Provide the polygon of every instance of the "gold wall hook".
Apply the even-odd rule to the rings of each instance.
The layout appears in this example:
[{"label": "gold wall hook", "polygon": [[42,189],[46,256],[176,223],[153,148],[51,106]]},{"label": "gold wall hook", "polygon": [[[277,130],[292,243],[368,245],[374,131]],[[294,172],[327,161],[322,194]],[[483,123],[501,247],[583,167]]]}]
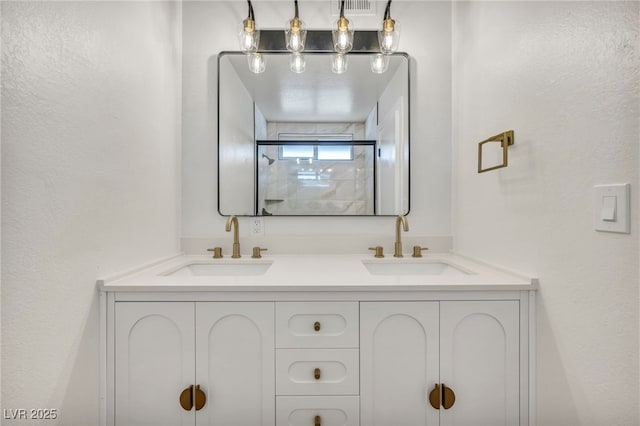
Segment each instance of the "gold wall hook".
[{"label": "gold wall hook", "polygon": [[[514,144],[514,130],[509,130],[486,139],[478,144],[478,173],[481,173],[501,168],[508,166],[508,147]],[[503,160],[501,164],[483,169],[483,145],[492,142],[496,142],[501,144],[503,156]]]}]

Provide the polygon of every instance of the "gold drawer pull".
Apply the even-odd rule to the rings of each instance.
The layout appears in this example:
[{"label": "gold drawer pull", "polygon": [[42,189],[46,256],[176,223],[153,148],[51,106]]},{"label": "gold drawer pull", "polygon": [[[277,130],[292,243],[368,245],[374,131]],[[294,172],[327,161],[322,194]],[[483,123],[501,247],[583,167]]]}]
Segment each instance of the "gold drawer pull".
[{"label": "gold drawer pull", "polygon": [[316,415],[314,419],[314,426],[321,426],[321,417],[318,415]]},{"label": "gold drawer pull", "polygon": [[314,378],[317,380],[319,380],[321,376],[321,370],[319,368],[315,368],[314,371]]},{"label": "gold drawer pull", "polygon": [[321,327],[321,326],[320,322],[316,321],[314,324],[314,330],[317,331],[315,332],[320,331]]}]

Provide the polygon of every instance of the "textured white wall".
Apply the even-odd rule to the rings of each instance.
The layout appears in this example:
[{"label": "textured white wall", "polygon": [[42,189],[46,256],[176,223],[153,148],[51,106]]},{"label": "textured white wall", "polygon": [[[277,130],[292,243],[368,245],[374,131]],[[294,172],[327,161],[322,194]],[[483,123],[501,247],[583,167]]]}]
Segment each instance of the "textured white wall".
[{"label": "textured white wall", "polygon": [[[454,247],[461,252],[539,276],[538,315],[538,425],[638,425],[639,370],[638,333],[638,178],[640,48],[638,39],[640,2],[453,2],[453,24]],[[592,187],[597,184],[631,182],[631,235],[594,232],[592,224]],[[515,129],[515,144],[510,150],[509,168],[483,174],[476,174],[477,142],[502,130]]]},{"label": "textured white wall", "polygon": [[[2,2],[2,408],[56,408],[60,412],[58,421],[37,421],[41,424],[90,426],[98,423],[98,358],[99,336],[96,279],[175,252],[179,222],[179,171],[181,35],[180,4],[153,2]],[[10,424],[36,424],[32,421]]]},{"label": "textured white wall", "polygon": [[[401,2],[392,9],[392,16],[402,23],[400,50],[409,52],[412,58],[413,92],[411,118],[412,192],[410,221],[411,235],[451,235],[450,216],[450,185],[451,73],[450,62],[451,6],[449,2]],[[216,187],[217,53],[224,50],[238,50],[237,27],[247,14],[246,2],[221,1],[217,2],[185,2],[183,6],[184,26],[183,144],[182,221],[182,236],[207,238],[216,237],[227,239],[224,230],[225,219],[217,214]],[[388,218],[265,218],[265,243],[269,248],[269,237],[287,235],[333,234],[350,235],[364,234],[393,237],[393,221]],[[293,13],[293,3],[288,1],[257,1],[254,6],[257,23],[261,28],[282,28]],[[330,3],[326,1],[300,2],[300,16],[311,29],[331,29],[337,18],[330,15]],[[352,17],[356,29],[376,29],[380,25],[385,3],[379,1],[377,17]],[[241,218],[241,235],[247,235],[246,221]],[[365,251],[367,245],[359,245]]]}]

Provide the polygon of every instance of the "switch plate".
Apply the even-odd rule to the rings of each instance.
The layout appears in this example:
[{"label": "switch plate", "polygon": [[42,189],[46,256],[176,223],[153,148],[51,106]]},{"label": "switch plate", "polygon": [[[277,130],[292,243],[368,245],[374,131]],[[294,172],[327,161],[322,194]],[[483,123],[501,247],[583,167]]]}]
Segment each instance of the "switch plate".
[{"label": "switch plate", "polygon": [[630,214],[629,209],[630,184],[594,185],[593,200],[594,228],[598,231],[622,233],[630,233],[629,218]]}]

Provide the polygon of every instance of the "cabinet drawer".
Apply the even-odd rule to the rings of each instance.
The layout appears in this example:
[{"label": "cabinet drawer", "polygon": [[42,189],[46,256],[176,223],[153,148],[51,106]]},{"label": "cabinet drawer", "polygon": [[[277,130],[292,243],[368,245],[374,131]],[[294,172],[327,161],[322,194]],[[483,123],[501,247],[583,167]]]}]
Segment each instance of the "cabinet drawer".
[{"label": "cabinet drawer", "polygon": [[276,354],[276,395],[359,395],[359,351],[355,349],[277,349]]},{"label": "cabinet drawer", "polygon": [[359,340],[359,311],[357,302],[281,302],[276,304],[276,348],[333,348],[346,347],[357,348]]},{"label": "cabinet drawer", "polygon": [[318,424],[322,426],[359,426],[359,398],[355,396],[283,396],[276,398],[276,426],[315,426]]}]

